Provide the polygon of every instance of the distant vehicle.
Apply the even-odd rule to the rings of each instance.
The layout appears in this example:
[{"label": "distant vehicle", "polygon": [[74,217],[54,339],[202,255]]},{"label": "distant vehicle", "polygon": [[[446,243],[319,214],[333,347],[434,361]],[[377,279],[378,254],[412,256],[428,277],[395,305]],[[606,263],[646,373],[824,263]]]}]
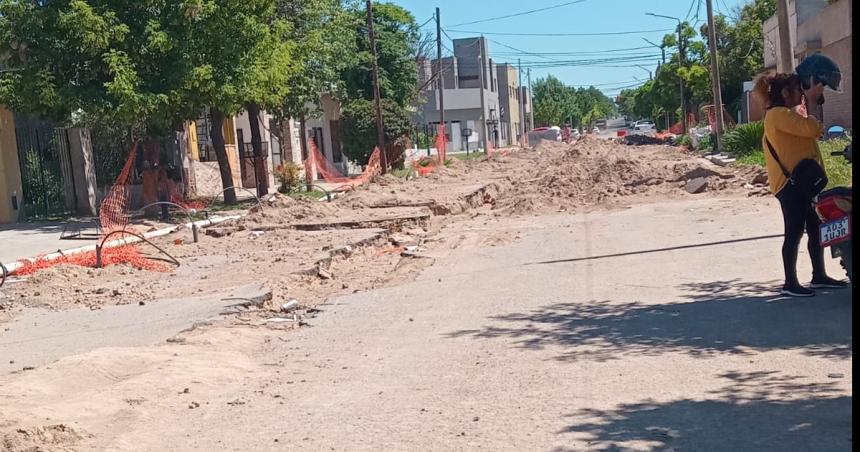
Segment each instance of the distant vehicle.
[{"label": "distant vehicle", "polygon": [[581,136],[581,135],[578,129],[574,128],[571,132],[571,135],[573,139],[578,140]]},{"label": "distant vehicle", "polygon": [[595,126],[605,128],[607,123],[606,119],[600,119],[595,122]]},{"label": "distant vehicle", "polygon": [[648,135],[656,133],[656,128],[654,123],[650,121],[646,120],[638,121],[633,125],[633,134]]},{"label": "distant vehicle", "polygon": [[600,132],[600,131],[599,127],[595,126],[592,130],[592,133],[595,134],[599,134]]},{"label": "distant vehicle", "polygon": [[539,127],[541,128],[536,128],[528,132],[528,139],[530,144],[534,144],[541,140],[558,141],[562,140],[560,128],[556,127]]}]

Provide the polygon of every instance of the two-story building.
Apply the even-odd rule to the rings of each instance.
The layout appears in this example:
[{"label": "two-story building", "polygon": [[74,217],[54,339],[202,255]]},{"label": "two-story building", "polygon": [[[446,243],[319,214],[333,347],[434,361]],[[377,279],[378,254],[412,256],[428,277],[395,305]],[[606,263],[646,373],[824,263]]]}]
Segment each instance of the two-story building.
[{"label": "two-story building", "polygon": [[426,102],[416,113],[416,121],[438,128],[440,118],[438,89],[440,78],[444,80],[444,105],[448,153],[469,149],[485,149],[488,139],[497,147],[509,145],[513,142],[510,135],[510,108],[503,108],[504,104],[509,101],[508,80],[502,85],[499,77],[500,71],[506,73],[489,56],[488,42],[484,37],[453,40],[453,56],[421,62],[419,66],[419,84],[432,80],[425,88],[424,95]]}]

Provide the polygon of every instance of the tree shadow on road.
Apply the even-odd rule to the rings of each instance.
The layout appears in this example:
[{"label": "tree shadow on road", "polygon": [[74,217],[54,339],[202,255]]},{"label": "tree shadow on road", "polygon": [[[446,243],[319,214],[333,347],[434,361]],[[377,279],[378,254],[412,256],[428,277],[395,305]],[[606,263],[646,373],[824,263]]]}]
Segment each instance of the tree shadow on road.
[{"label": "tree shadow on road", "polygon": [[743,373],[735,371],[722,374],[721,378],[728,380],[728,385],[722,389],[710,392],[713,398],[706,400],[685,399],[663,403],[648,400],[635,403],[620,405],[616,410],[606,411],[585,409],[568,416],[574,423],[559,433],[573,433],[589,444],[589,450],[632,450],[677,451],[701,450],[714,451],[846,451],[851,450],[851,419],[852,415],[851,398],[835,387],[835,382],[819,383],[807,383],[803,378],[771,372]]},{"label": "tree shadow on road", "polygon": [[707,357],[722,353],[747,354],[763,350],[801,350],[806,354],[830,358],[850,358],[852,353],[851,312],[851,290],[836,291],[805,299],[792,299],[773,296],[775,283],[748,283],[737,279],[699,284],[689,284],[679,287],[684,293],[681,300],[663,304],[605,301],[556,303],[523,313],[512,313],[491,317],[492,323],[481,329],[456,331],[447,335],[451,338],[470,337],[482,339],[507,339],[523,349],[550,349],[561,351],[556,358],[561,361],[594,360],[603,361],[623,358],[627,356],[656,356],[669,352],[683,352],[696,357]]}]

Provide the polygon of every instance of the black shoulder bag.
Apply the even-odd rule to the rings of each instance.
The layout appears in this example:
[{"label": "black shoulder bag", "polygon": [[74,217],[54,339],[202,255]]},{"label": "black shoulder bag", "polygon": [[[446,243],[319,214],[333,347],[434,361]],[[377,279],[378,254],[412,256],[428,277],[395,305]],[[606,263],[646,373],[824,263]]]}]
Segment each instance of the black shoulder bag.
[{"label": "black shoulder bag", "polygon": [[822,166],[815,159],[804,159],[799,162],[790,174],[782,164],[769,140],[765,138],[766,142],[771,154],[790,183],[801,194],[811,199],[820,193],[825,188],[828,183],[828,179]]}]

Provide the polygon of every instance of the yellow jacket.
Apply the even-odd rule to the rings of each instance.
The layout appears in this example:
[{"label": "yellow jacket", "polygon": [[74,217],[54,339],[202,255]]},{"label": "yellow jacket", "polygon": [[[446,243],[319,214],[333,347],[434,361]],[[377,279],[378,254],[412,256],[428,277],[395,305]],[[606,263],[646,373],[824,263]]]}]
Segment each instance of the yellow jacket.
[{"label": "yellow jacket", "polygon": [[805,159],[814,159],[824,166],[817,141],[824,131],[824,125],[811,115],[805,118],[793,110],[785,107],[774,107],[767,111],[764,121],[764,137],[762,142],[769,182],[770,190],[773,194],[778,193],[788,181],[769,149],[765,140],[769,139],[782,164],[790,174],[798,163]]}]

